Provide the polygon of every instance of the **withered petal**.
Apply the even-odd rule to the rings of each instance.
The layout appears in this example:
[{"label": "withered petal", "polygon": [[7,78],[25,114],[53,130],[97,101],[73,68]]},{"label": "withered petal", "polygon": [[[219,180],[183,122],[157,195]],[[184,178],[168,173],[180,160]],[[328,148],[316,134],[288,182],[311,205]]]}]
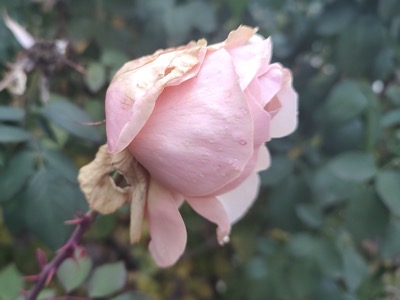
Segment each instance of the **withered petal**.
[{"label": "withered petal", "polygon": [[[86,197],[91,209],[99,212],[103,214],[109,214],[114,212],[119,208],[126,203],[131,202],[131,215],[130,238],[132,243],[136,242],[140,240],[148,187],[148,176],[147,172],[127,150],[114,154],[109,153],[106,145],[102,145],[99,149],[94,160],[90,163],[80,169],[78,179],[81,188]],[[109,174],[115,170],[122,174],[129,186],[122,188],[116,185],[114,181]]]},{"label": "withered petal", "polygon": [[94,160],[79,170],[78,179],[81,189],[86,197],[90,208],[103,214],[109,214],[114,212],[124,204],[129,201],[130,195],[130,187],[122,188],[118,187],[109,175],[115,169],[111,162],[113,157],[108,153],[106,145],[102,145],[99,149]]}]

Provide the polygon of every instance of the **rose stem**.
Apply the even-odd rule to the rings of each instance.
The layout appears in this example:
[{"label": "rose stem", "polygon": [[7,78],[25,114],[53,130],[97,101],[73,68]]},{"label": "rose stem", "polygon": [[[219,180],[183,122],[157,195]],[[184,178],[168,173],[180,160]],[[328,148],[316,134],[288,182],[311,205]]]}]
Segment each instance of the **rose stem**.
[{"label": "rose stem", "polygon": [[83,235],[89,228],[91,224],[95,219],[96,213],[91,210],[82,217],[77,220],[77,226],[68,241],[57,251],[57,255],[53,259],[53,260],[46,264],[38,275],[37,274],[38,278],[35,284],[30,293],[28,293],[27,300],[35,300],[43,288],[48,282],[50,276],[54,275],[59,266],[68,258],[72,257],[74,255],[74,251]]}]

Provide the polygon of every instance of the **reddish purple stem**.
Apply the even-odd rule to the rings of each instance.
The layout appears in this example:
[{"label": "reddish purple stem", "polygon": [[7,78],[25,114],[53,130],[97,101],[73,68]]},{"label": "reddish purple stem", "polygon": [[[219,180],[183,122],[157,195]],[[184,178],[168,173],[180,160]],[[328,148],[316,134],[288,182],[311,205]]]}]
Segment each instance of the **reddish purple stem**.
[{"label": "reddish purple stem", "polygon": [[30,292],[28,292],[26,299],[29,300],[35,300],[45,285],[47,285],[58,268],[66,259],[74,256],[74,252],[85,232],[88,230],[96,215],[96,212],[90,211],[86,214],[80,218],[76,228],[67,242],[57,251],[57,255],[48,263],[42,267],[41,272],[37,276],[37,280],[34,286]]}]

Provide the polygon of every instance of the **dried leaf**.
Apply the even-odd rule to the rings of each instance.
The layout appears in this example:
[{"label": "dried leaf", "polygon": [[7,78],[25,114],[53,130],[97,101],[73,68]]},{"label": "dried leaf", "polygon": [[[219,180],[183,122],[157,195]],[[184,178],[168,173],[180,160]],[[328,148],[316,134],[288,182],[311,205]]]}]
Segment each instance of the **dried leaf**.
[{"label": "dried leaf", "polygon": [[23,48],[28,49],[32,47],[35,43],[35,39],[19,24],[11,18],[10,18],[6,12],[3,12],[3,17],[5,25],[7,26],[21,45]]},{"label": "dried leaf", "polygon": [[0,83],[0,91],[6,88],[13,94],[17,95],[21,95],[26,91],[27,76],[25,70],[25,68],[29,62],[26,57],[21,57],[14,63],[9,65],[10,71],[6,73],[4,79]]}]

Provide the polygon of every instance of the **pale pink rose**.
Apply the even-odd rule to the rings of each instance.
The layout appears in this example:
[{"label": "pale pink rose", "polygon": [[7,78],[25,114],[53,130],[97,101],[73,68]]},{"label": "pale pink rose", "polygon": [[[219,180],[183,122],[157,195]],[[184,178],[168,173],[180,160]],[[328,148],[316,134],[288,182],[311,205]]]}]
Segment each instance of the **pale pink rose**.
[{"label": "pale pink rose", "polygon": [[150,175],[145,212],[151,237],[149,248],[157,264],[161,266],[168,266],[176,262],[183,252],[186,244],[186,229],[178,209],[184,200],[198,213],[218,226],[217,233],[218,240],[222,244],[228,240],[231,225],[243,216],[256,198],[260,183],[258,172],[269,167],[269,156],[265,143],[271,139],[288,135],[297,127],[297,95],[292,86],[292,77],[290,71],[275,63],[270,65],[271,51],[271,41],[256,34],[257,29],[241,26],[231,33],[224,42],[207,47],[204,40],[174,49],[161,50],[152,55],[126,63],[117,73],[109,87],[106,97],[106,124],[109,152],[117,153],[127,148],[139,163],[147,170]]}]

